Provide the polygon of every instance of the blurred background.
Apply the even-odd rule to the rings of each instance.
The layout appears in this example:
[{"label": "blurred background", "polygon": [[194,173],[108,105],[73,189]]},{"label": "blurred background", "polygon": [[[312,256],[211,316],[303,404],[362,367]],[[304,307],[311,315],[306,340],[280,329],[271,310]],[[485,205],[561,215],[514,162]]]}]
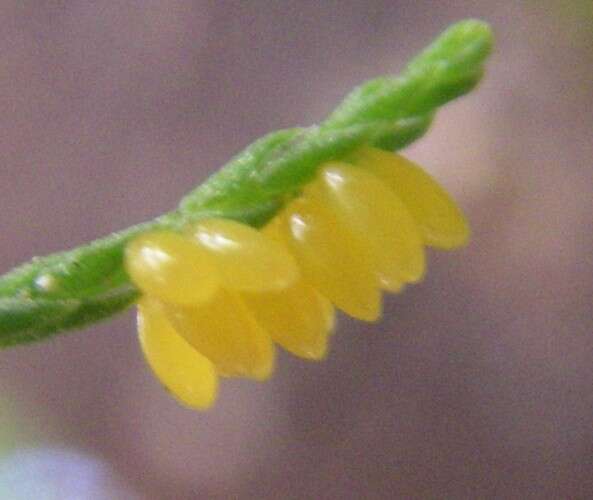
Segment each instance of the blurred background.
[{"label": "blurred background", "polygon": [[0,351],[0,463],[0,486],[14,488],[2,498],[128,499],[321,498],[593,498],[593,235],[591,219],[593,208],[593,4],[590,0],[488,1],[252,1],[177,0],[44,2],[5,0],[0,1],[0,191],[1,273],[29,258],[71,247],[172,209],[180,197],[254,139],[274,129],[319,122],[355,84],[382,74],[397,73],[409,59],[452,22],[471,16],[491,22],[498,42],[484,82],[475,93],[442,109],[428,135],[406,151],[454,193],[471,220],[474,236],[470,247],[454,253],[432,253],[425,282],[385,301],[385,319],[377,326],[341,319],[328,360],[311,364],[280,353],[276,376],[269,382],[225,381],[217,407],[204,415],[181,408],[158,384],[143,361],[136,339],[133,311],[94,327],[44,343]]}]

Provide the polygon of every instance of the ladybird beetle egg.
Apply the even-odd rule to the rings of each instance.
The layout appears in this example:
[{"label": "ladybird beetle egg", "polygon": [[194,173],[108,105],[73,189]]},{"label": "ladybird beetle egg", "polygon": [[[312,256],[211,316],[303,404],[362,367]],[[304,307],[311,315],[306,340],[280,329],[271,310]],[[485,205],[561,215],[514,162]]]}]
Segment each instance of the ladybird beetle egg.
[{"label": "ladybird beetle egg", "polygon": [[287,237],[290,246],[301,268],[304,278],[338,307],[353,317],[369,321],[376,321],[381,313],[381,299],[377,280],[367,253],[363,245],[346,231],[325,207],[312,198],[303,195],[288,206],[285,214]]},{"label": "ladybird beetle egg", "polygon": [[182,338],[178,334],[168,322],[160,305],[154,299],[142,298],[138,306],[138,321],[139,339],[142,350],[149,364],[161,382],[181,403],[192,408],[205,409],[211,406],[216,398],[218,383],[218,378],[214,367],[210,361],[192,347]]},{"label": "ladybird beetle egg", "polygon": [[[281,291],[252,293],[243,293],[243,298],[249,309],[258,323],[268,332],[273,340],[289,352],[306,359],[315,360],[323,359],[327,353],[328,338],[334,327],[335,310],[330,301],[324,297],[313,287],[301,278],[295,284]],[[282,224],[281,217],[277,217],[262,229],[262,235],[285,248],[286,244],[281,231]]]},{"label": "ladybird beetle egg", "polygon": [[200,222],[190,228],[189,232],[195,241],[208,251],[218,266],[223,284],[228,289],[248,292],[281,290],[295,282],[298,276],[298,269],[296,263],[290,254],[277,243],[268,239],[255,229],[231,220],[219,219],[210,219]]},{"label": "ladybird beetle egg", "polygon": [[210,301],[204,304],[192,307],[167,305],[165,309],[168,317],[177,331],[187,342],[213,362],[220,374],[228,376],[242,376],[260,380],[268,378],[274,367],[274,349],[269,335],[254,319],[244,303],[235,292],[220,289]]},{"label": "ladybird beetle egg", "polygon": [[142,291],[165,301],[178,304],[186,304],[201,303],[208,300],[218,288],[220,283],[218,272],[208,253],[179,234],[164,231],[147,233],[136,238],[127,246],[125,261],[127,270],[133,280]]},{"label": "ladybird beetle egg", "polygon": [[328,338],[333,325],[334,310],[329,301],[321,295],[311,286],[302,280],[284,291],[262,293],[244,294],[244,300],[258,323],[268,331],[274,341],[287,350],[298,356],[308,359],[319,360],[324,358],[327,350]]},{"label": "ladybird beetle egg", "polygon": [[403,282],[418,282],[423,275],[425,267],[425,258],[422,243],[413,219],[402,202],[377,178],[361,169],[345,164],[334,163],[328,165],[321,170],[318,182],[324,198],[339,220],[366,245],[371,254],[373,263],[383,286],[389,290],[396,291],[400,289]]},{"label": "ladybird beetle egg", "polygon": [[469,226],[462,212],[454,201],[440,185],[428,174],[421,168],[402,156],[369,147],[364,147],[355,152],[353,156],[355,163],[374,174],[393,190],[403,202],[417,223],[421,236],[426,244],[445,249],[449,249],[465,245],[469,238]]}]

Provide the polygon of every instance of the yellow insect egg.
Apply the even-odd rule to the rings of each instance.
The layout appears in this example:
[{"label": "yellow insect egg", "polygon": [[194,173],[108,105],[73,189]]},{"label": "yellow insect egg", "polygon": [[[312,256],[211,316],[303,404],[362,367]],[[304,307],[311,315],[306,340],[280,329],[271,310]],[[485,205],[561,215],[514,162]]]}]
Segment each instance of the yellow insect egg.
[{"label": "yellow insect egg", "polygon": [[153,299],[144,297],[138,302],[138,328],[140,345],[147,361],[157,377],[166,388],[183,404],[189,407],[199,409],[205,409],[211,406],[216,399],[218,384],[218,377],[212,363],[188,344],[184,339],[180,337],[167,320],[160,304]]},{"label": "yellow insect egg", "polygon": [[166,314],[177,332],[191,345],[210,360],[214,364],[221,375],[230,376],[241,376],[261,380],[267,379],[274,369],[274,349],[270,336],[255,320],[243,301],[236,292],[220,289],[209,302],[194,307],[165,305]]},{"label": "yellow insect egg", "polygon": [[379,149],[366,146],[357,150],[351,157],[354,162],[383,180],[397,195],[404,203],[418,225],[423,240],[428,245],[445,249],[450,249],[465,245],[468,241],[470,233],[469,226],[464,215],[457,205],[442,187],[436,182],[421,168],[402,156]]},{"label": "yellow insect egg", "polygon": [[[296,283],[284,290],[277,292],[249,293],[243,294],[243,298],[257,321],[269,332],[273,340],[286,350],[297,356],[311,360],[320,360],[325,357],[328,346],[328,338],[333,331],[335,323],[335,310],[331,302],[303,279],[299,279]],[[286,248],[286,241],[282,232],[282,217],[276,217],[262,229],[262,234]]]},{"label": "yellow insect egg", "polygon": [[244,299],[249,309],[258,323],[269,333],[274,341],[288,351],[300,357],[312,360],[320,360],[325,357],[328,345],[328,338],[334,326],[334,309],[330,302],[312,287],[300,279],[296,284],[282,291],[244,294]]},{"label": "yellow insect egg", "polygon": [[290,248],[300,267],[304,279],[330,300],[337,307],[353,317],[368,321],[375,321],[381,316],[381,297],[378,281],[371,261],[367,251],[360,241],[351,235],[325,206],[317,200],[305,194],[289,204],[283,215],[286,233]]},{"label": "yellow insect egg", "polygon": [[146,233],[137,237],[127,245],[125,256],[126,269],[133,281],[141,291],[165,301],[177,304],[198,304],[209,300],[220,286],[220,280],[218,271],[212,258],[207,252],[181,235],[173,232],[158,231]]},{"label": "yellow insect egg", "polygon": [[388,290],[398,291],[401,287],[402,282],[417,282],[422,278],[425,268],[425,258],[423,246],[416,224],[406,207],[389,188],[377,178],[362,169],[342,163],[332,163],[326,165],[321,171],[317,182],[327,206],[331,207],[339,221],[361,240],[371,253],[373,262],[382,286]]},{"label": "yellow insect egg", "polygon": [[223,285],[226,289],[249,292],[281,290],[293,284],[297,279],[299,274],[298,269],[293,257],[277,243],[263,236],[258,230],[231,220],[223,219],[209,219],[199,222],[189,228],[188,233],[199,244],[213,257],[219,270]]}]

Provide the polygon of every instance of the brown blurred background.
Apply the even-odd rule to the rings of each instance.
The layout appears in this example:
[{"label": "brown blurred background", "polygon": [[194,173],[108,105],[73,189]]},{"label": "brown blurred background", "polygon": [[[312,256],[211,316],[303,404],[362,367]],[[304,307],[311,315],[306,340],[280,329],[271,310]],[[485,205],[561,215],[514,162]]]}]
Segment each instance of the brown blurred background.
[{"label": "brown blurred background", "polygon": [[385,319],[375,327],[341,318],[329,360],[314,365],[281,354],[275,378],[265,384],[225,381],[216,409],[203,415],[180,408],[158,384],[145,365],[137,345],[133,313],[49,342],[0,352],[0,414],[7,450],[43,447],[69,449],[103,462],[127,489],[100,497],[158,499],[289,498],[351,499],[368,498],[593,498],[593,223],[593,111],[593,4],[588,0],[500,1],[262,1],[245,2],[172,0],[47,2],[4,0],[0,3],[0,268],[2,272],[31,257],[67,248],[162,213],[242,147],[270,130],[319,122],[352,86],[377,75],[398,72],[407,60],[454,20],[475,16],[492,23],[498,43],[485,80],[476,93],[442,109],[430,133],[407,151],[455,194],[471,219],[474,237],[467,250],[432,255],[426,281],[385,302]]}]

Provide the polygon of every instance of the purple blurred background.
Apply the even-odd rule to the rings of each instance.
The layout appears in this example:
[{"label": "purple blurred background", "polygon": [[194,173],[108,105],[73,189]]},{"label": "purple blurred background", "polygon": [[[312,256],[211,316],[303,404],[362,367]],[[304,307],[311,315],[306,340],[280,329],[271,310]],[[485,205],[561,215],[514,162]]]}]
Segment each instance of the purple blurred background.
[{"label": "purple blurred background", "polygon": [[11,421],[6,450],[40,446],[67,448],[100,459],[126,486],[116,498],[130,498],[132,489],[142,499],[251,498],[593,498],[593,232],[591,228],[593,167],[593,5],[589,0],[495,1],[262,1],[246,2],[170,0],[42,2],[7,0],[0,2],[0,185],[1,273],[29,258],[71,247],[174,208],[179,198],[247,144],[272,129],[319,122],[353,85],[380,74],[395,73],[451,21],[476,16],[492,23],[498,43],[485,80],[476,93],[443,109],[429,134],[407,151],[454,193],[472,220],[473,244],[460,252],[432,254],[426,281],[385,302],[385,318],[379,326],[341,319],[329,360],[315,365],[281,354],[276,375],[266,384],[226,381],[215,410],[202,414],[182,409],[162,390],[144,363],[137,344],[133,313],[48,342],[0,352],[0,422]]}]

